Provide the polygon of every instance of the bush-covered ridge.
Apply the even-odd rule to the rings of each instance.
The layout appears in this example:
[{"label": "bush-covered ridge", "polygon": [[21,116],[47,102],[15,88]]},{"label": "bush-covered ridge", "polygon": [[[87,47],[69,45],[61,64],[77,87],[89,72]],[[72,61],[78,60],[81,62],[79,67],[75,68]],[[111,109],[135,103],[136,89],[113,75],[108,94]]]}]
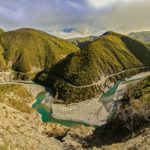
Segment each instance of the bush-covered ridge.
[{"label": "bush-covered ridge", "polygon": [[12,31],[2,33],[0,37],[0,43],[3,50],[3,57],[5,58],[6,68],[11,68],[14,70],[22,72],[28,72],[32,71],[43,70],[47,68],[49,68],[57,62],[68,55],[68,54],[78,50],[78,48],[72,44],[64,40],[48,34],[48,33],[33,29],[29,29],[23,28],[25,29],[20,29]]},{"label": "bush-covered ridge", "polygon": [[128,88],[127,92],[126,92],[123,100],[123,103],[120,110],[119,110],[115,119],[116,120],[120,121],[119,123],[125,128],[127,128],[131,133],[137,130],[138,128],[143,127],[147,124],[149,125],[150,113],[150,76],[145,79],[137,83],[131,84]]},{"label": "bush-covered ridge", "polygon": [[143,80],[138,83],[136,83],[130,86],[129,87],[125,95],[124,101],[125,101],[127,106],[133,106],[137,104],[150,104],[150,76],[148,77],[147,78]]},{"label": "bush-covered ridge", "polygon": [[[68,56],[63,60],[55,65],[50,71],[49,73],[44,73],[40,76],[40,80],[52,84],[57,93],[59,98],[70,101],[78,101],[89,98],[94,97],[97,93],[101,89],[96,89],[96,87],[86,88],[77,88],[70,86],[73,85],[79,86],[91,84],[100,80],[105,76],[119,72],[123,70],[140,67],[146,65],[150,65],[150,48],[145,44],[129,37],[119,34],[112,32],[108,32],[96,40],[92,42],[83,49],[77,52],[73,53]],[[124,77],[136,73],[131,71],[124,74]]]}]

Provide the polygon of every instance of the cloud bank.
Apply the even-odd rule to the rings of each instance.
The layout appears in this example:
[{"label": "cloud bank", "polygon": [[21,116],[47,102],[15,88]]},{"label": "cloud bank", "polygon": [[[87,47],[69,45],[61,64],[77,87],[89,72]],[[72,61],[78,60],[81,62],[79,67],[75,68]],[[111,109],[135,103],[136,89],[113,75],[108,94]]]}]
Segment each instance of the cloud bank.
[{"label": "cloud bank", "polygon": [[82,36],[95,35],[99,35],[106,31],[111,30],[118,32],[125,33],[125,34],[134,31],[150,30],[150,1],[148,0],[88,0],[7,0],[3,1],[0,1],[0,27],[6,30],[10,30],[23,27],[31,27],[40,29],[60,37],[67,38],[78,37]]}]

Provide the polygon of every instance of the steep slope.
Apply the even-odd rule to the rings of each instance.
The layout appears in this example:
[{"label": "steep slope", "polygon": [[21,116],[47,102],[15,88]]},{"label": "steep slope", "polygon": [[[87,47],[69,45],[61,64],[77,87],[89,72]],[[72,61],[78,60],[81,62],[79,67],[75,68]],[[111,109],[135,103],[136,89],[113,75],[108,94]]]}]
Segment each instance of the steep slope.
[{"label": "steep slope", "polygon": [[31,90],[28,90],[25,85],[17,84],[0,84],[0,111],[1,109],[0,118],[0,150],[17,150],[15,149],[24,150],[24,149],[28,150],[32,149],[33,150],[42,150],[40,149],[49,150],[63,150],[61,143],[54,137],[56,137],[63,136],[67,129],[56,124],[48,123],[42,123],[42,122],[39,115],[31,108],[32,103],[34,102],[35,98],[32,94]]},{"label": "steep slope", "polygon": [[6,61],[7,67],[7,68],[11,68],[16,71],[23,72],[30,72],[39,71],[50,67],[70,53],[78,50],[78,48],[72,44],[66,41],[53,36],[41,31],[33,29],[18,29],[18,30],[7,32],[2,33],[0,37],[0,44],[2,45],[3,49],[3,55]]},{"label": "steep slope", "polygon": [[81,48],[85,47],[86,45],[98,38],[99,37],[93,36],[88,36],[90,37],[77,38],[69,39],[68,41],[72,42],[73,44]]},{"label": "steep slope", "polygon": [[144,42],[148,42],[149,44],[150,40],[150,31],[144,31],[140,32],[133,32],[128,35],[131,36],[131,37]]},{"label": "steep slope", "polygon": [[[43,82],[44,80],[48,84],[52,84],[59,98],[60,98],[69,102],[73,102],[82,100],[96,96],[99,92],[99,95],[103,91],[106,86],[108,82],[109,85],[110,79],[103,80],[108,76],[125,70],[136,68],[145,65],[150,65],[150,48],[145,44],[137,41],[126,36],[122,35],[112,32],[107,32],[102,36],[98,39],[94,41],[86,47],[80,51],[74,53],[68,56],[68,57],[57,64],[51,69],[49,73],[44,73],[40,76],[39,80]],[[131,70],[121,74],[121,77],[126,77],[137,72],[139,70]],[[111,81],[116,81],[116,77],[112,77]],[[100,81],[107,81],[101,83]]]}]

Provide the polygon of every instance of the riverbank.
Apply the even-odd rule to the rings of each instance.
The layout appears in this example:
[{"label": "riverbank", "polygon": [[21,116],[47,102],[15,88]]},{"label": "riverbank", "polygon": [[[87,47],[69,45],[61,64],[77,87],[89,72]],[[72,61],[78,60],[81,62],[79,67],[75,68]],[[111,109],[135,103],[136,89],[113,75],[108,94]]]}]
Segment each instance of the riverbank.
[{"label": "riverbank", "polygon": [[134,83],[139,81],[140,80],[144,79],[145,77],[150,76],[150,71],[146,72],[140,73],[130,77],[131,78],[127,78],[122,82],[120,83],[117,89],[113,99],[115,100],[113,101],[120,100],[122,99],[125,92],[126,92],[128,85],[134,82]]},{"label": "riverbank", "polygon": [[[108,96],[107,94],[108,90],[104,95],[106,95],[105,98],[106,100],[109,99],[109,102],[104,102],[102,103],[100,99],[100,97],[94,98],[93,99],[78,103],[70,104],[64,105],[66,104],[52,104],[52,115],[53,117],[58,119],[69,120],[80,121],[93,125],[97,125],[99,126],[105,123],[107,119],[110,112],[112,111],[111,107],[113,106],[114,102],[115,101],[119,100],[124,97],[123,96],[128,86],[129,85],[125,82],[131,82],[133,79],[133,82],[137,81],[140,79],[142,79],[150,75],[150,71],[146,72],[140,73],[139,74],[132,76],[129,78],[125,79],[125,81],[119,82],[117,85],[117,89],[115,84],[114,87],[115,91],[110,95],[109,93]],[[108,106],[105,106],[106,105]],[[108,108],[110,109],[107,109]]]},{"label": "riverbank", "polygon": [[25,86],[28,91],[30,92],[34,99],[34,100],[30,105],[31,108],[35,102],[36,103],[37,102],[39,93],[44,92],[45,94],[44,98],[42,98],[40,105],[40,106],[37,111],[39,112],[39,114],[43,113],[44,115],[45,116],[40,115],[41,117],[41,121],[44,117],[45,122],[50,122],[61,123],[69,125],[76,124],[80,124],[80,122],[83,122],[90,125],[95,125],[99,126],[103,124],[107,121],[107,119],[111,112],[111,110],[115,101],[120,100],[123,96],[127,88],[128,84],[142,79],[145,77],[150,75],[150,71],[146,72],[140,73],[131,77],[120,82],[120,81],[115,84],[102,95],[98,97],[85,101],[79,103],[67,104],[68,105],[63,104],[59,104],[53,103],[53,99],[51,91],[45,87],[38,84],[33,83],[33,84],[20,83],[16,83],[16,84],[20,84]]},{"label": "riverbank", "polygon": [[87,101],[74,104],[62,105],[64,104],[52,104],[52,115],[53,117],[58,119],[73,120],[79,122],[84,122],[91,125],[97,125],[99,126],[105,123],[108,113],[103,105],[99,100],[99,96],[98,98],[94,98],[90,100]]}]

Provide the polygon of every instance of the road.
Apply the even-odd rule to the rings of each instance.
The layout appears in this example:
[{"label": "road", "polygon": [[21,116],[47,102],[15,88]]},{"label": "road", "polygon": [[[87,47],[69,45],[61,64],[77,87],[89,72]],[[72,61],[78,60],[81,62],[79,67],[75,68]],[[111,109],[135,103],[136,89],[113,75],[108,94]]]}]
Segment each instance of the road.
[{"label": "road", "polygon": [[0,82],[0,84],[14,84],[18,83],[27,84],[34,84],[36,83],[32,81],[18,80],[11,80],[13,81]]},{"label": "road", "polygon": [[26,72],[26,73],[10,70],[12,71],[3,72],[5,71],[1,72],[0,73],[1,74],[5,74],[18,73],[23,75],[27,74],[31,74],[41,72],[43,70],[38,71],[34,71]]},{"label": "road", "polygon": [[73,87],[78,88],[85,88],[95,86],[97,86],[103,83],[109,78],[123,73],[129,71],[133,71],[134,70],[148,68],[146,67],[139,67],[135,68],[124,70],[120,72],[113,74],[110,75],[105,77],[97,82],[95,83],[94,83],[87,85],[80,86],[72,85]]},{"label": "road", "polygon": [[[76,88],[85,88],[95,86],[97,86],[103,83],[109,78],[123,73],[129,71],[133,71],[134,70],[148,68],[146,67],[139,67],[135,68],[124,70],[120,72],[113,74],[110,75],[105,77],[97,82],[95,83],[94,83],[87,85],[80,86],[72,85],[72,84],[70,85]],[[4,82],[0,82],[0,84],[18,83],[30,84],[34,84],[34,82],[32,81],[18,80],[10,80],[12,81]]]}]

